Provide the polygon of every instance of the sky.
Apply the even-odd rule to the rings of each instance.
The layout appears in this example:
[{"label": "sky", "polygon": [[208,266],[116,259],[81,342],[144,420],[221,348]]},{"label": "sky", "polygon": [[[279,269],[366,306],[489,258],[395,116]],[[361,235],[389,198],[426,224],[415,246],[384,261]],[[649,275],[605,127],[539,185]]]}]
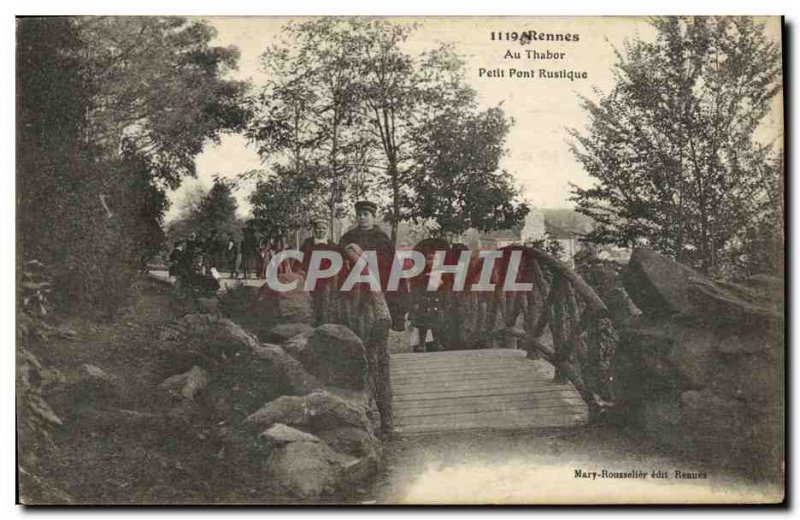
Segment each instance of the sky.
[{"label": "sky", "polygon": [[[613,86],[612,68],[616,60],[614,49],[621,49],[626,39],[653,40],[655,32],[644,17],[431,17],[427,18],[392,18],[399,23],[417,22],[418,26],[405,47],[413,56],[437,46],[440,41],[452,43],[465,62],[467,80],[476,91],[481,109],[499,105],[514,122],[506,142],[507,152],[500,165],[512,174],[522,191],[523,198],[535,206],[545,208],[570,207],[570,184],[588,188],[593,182],[570,152],[568,128],[583,129],[587,123],[587,115],[580,105],[581,95],[597,101],[599,92],[608,92]],[[234,79],[251,81],[257,87],[266,77],[260,66],[260,55],[278,36],[283,25],[298,17],[205,17],[218,31],[214,45],[237,46],[241,54],[239,68],[231,74]],[[219,145],[209,144],[196,160],[197,178],[185,180],[179,189],[169,194],[173,204],[167,215],[168,222],[177,215],[178,204],[188,190],[197,185],[210,189],[213,174],[227,177],[262,166],[254,147],[241,135],[224,135]],[[536,41],[523,47],[517,42],[491,40],[491,33],[521,32],[528,30],[548,33],[579,34],[579,41]],[[585,72],[587,79],[510,78],[510,67],[518,70],[541,69]],[[508,50],[515,52],[564,53],[562,60],[547,60],[511,59],[505,57]],[[774,137],[782,132],[781,100],[777,98],[775,111],[766,123],[767,133]],[[247,216],[250,210],[246,187],[236,193],[240,216]],[[767,20],[769,34],[779,42],[780,24],[778,17]],[[500,69],[506,77],[490,77],[486,72]]]}]

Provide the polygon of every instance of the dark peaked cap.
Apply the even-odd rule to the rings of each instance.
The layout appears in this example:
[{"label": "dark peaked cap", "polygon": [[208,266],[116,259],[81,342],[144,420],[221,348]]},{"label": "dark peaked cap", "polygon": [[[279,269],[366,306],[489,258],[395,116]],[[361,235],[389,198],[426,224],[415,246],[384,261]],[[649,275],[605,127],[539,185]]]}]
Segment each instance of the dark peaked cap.
[{"label": "dark peaked cap", "polygon": [[366,210],[370,211],[373,215],[377,214],[378,205],[370,201],[359,201],[355,203],[355,211],[358,212],[362,210]]}]

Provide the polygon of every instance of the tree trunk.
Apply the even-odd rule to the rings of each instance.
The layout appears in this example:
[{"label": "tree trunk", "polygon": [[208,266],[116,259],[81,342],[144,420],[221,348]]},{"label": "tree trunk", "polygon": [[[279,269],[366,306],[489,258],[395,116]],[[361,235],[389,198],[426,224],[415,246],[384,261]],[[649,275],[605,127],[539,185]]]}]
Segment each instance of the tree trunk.
[{"label": "tree trunk", "polygon": [[399,186],[398,171],[395,157],[390,157],[389,162],[389,174],[391,178],[392,190],[391,228],[391,242],[393,246],[396,246],[400,212],[400,191]]}]

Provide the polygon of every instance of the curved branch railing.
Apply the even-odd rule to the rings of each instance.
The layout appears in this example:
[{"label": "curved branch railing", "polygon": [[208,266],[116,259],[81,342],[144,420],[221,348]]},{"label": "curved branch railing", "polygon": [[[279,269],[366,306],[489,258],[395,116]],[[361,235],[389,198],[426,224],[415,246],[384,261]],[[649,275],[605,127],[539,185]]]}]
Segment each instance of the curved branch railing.
[{"label": "curved branch railing", "polygon": [[498,337],[513,338],[521,349],[528,351],[528,357],[536,359],[543,358],[555,367],[555,380],[559,382],[570,381],[589,408],[590,421],[594,421],[613,406],[611,363],[617,341],[617,337],[604,302],[584,280],[564,263],[536,248],[512,246],[523,251],[523,261],[520,271],[522,280],[533,284],[533,291],[514,293],[496,291],[492,296],[490,315],[494,315],[494,326],[482,334],[482,338],[490,341]]}]

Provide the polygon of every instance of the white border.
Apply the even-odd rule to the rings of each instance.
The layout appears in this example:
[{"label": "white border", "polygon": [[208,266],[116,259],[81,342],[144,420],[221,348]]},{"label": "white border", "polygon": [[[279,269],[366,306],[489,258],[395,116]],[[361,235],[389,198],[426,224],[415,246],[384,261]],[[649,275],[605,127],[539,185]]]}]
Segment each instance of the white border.
[{"label": "white border", "polygon": [[[0,136],[0,153],[4,166],[0,181],[0,211],[4,242],[1,264],[0,300],[3,338],[3,386],[5,398],[0,400],[0,416],[3,420],[2,437],[2,463],[0,467],[0,502],[5,506],[3,512],[15,518],[26,514],[21,507],[13,505],[15,484],[14,460],[14,325],[14,193],[14,15],[93,14],[273,15],[336,14],[391,15],[573,15],[731,14],[767,15],[785,15],[789,24],[793,25],[793,39],[797,41],[800,22],[797,1],[761,0],[730,0],[723,2],[696,0],[675,0],[656,4],[633,0],[610,2],[590,2],[574,0],[555,0],[547,2],[524,2],[508,0],[474,1],[393,0],[385,2],[374,0],[355,0],[278,2],[263,0],[259,3],[228,0],[223,2],[204,0],[169,2],[154,0],[118,3],[96,0],[69,3],[39,0],[14,0],[3,4],[3,16],[0,20],[0,69],[2,76],[0,95],[3,120]],[[452,510],[392,510],[390,514],[406,516],[463,515],[517,514],[550,516],[554,512],[546,510],[515,511],[491,509],[478,511]],[[329,515],[374,514],[376,510],[365,508],[361,510],[326,510],[317,512],[282,510],[235,510],[236,514],[263,515],[274,517],[320,514]],[[122,514],[139,517],[160,518],[175,515],[228,516],[233,510],[205,510],[160,511],[127,509]],[[764,511],[700,510],[672,510],[667,515],[707,517],[742,513],[759,514]],[[575,517],[599,513],[609,515],[639,515],[645,511],[635,510],[571,510],[565,515]],[[789,56],[794,77],[791,93],[795,106],[797,102],[797,52],[792,48]],[[790,116],[793,140],[787,146],[796,159],[798,129],[794,112]],[[792,377],[798,374],[798,354],[791,344],[786,346],[793,351]],[[50,517],[66,511],[37,511],[36,515]],[[790,199],[796,202],[799,188],[795,179]],[[795,305],[789,323],[798,323],[798,312]],[[105,516],[110,511],[98,509],[88,514]],[[798,229],[798,218],[793,218],[792,229]],[[797,409],[796,399],[792,399],[794,416]],[[83,510],[72,512],[81,515],[88,513]],[[793,177],[794,171],[788,171],[787,178]],[[796,502],[798,496],[792,490],[791,494]],[[798,447],[793,441],[791,453]],[[793,258],[798,253],[792,248]]]}]

